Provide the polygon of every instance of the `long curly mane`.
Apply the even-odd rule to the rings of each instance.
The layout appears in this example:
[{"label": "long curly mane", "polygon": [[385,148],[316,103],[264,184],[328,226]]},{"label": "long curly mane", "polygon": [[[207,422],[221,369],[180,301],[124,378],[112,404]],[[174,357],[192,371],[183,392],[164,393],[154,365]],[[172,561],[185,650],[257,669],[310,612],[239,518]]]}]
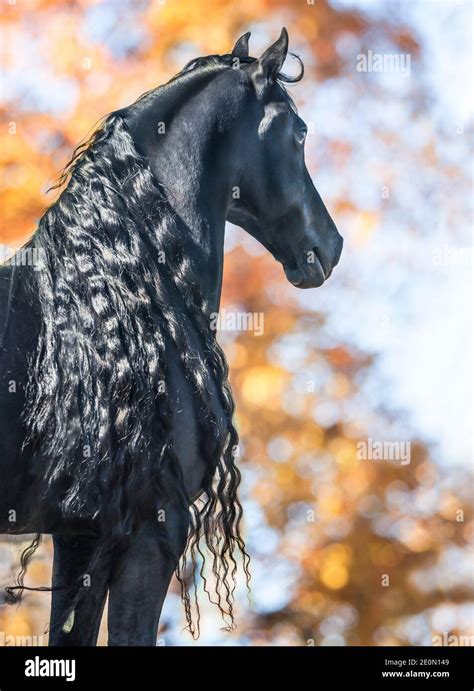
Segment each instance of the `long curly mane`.
[{"label": "long curly mane", "polygon": [[[136,528],[143,487],[152,488],[161,507],[176,499],[191,510],[191,522],[187,550],[194,564],[201,536],[210,552],[219,608],[233,626],[232,604],[236,569],[235,550],[243,552],[246,573],[248,560],[240,533],[241,507],[236,494],[241,475],[234,462],[239,438],[232,421],[234,407],[225,357],[209,325],[208,311],[188,256],[199,252],[187,233],[186,247],[176,219],[144,158],[138,154],[121,116],[111,115],[72,164],[69,185],[40,221],[35,240],[45,264],[35,275],[42,311],[42,326],[36,357],[31,366],[25,414],[30,440],[36,447],[35,462],[41,464],[42,504],[57,506],[64,519],[92,519],[100,535],[118,539],[128,535]],[[188,498],[173,445],[172,415],[167,390],[168,375],[166,351],[175,347],[187,378],[193,383],[202,454],[209,466],[203,485],[205,499]],[[214,438],[216,426],[209,399],[211,377],[216,385],[227,420],[227,434],[224,443]],[[195,633],[184,574],[187,553],[177,567],[190,630]],[[163,544],[171,551],[165,520],[161,525]],[[201,357],[197,357],[191,335],[199,335]]]}]

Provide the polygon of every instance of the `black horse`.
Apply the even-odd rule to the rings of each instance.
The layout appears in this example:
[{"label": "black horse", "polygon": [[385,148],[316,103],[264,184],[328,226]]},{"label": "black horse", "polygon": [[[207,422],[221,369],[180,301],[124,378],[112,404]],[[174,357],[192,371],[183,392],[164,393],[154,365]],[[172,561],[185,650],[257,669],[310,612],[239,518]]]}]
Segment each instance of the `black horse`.
[{"label": "black horse", "polygon": [[[240,532],[241,506],[236,495],[240,477],[235,461],[238,438],[233,422],[233,402],[227,379],[227,365],[209,318],[219,310],[223,267],[224,230],[226,219],[242,227],[263,244],[282,265],[289,282],[302,289],[321,286],[339,260],[343,241],[311,180],[304,162],[305,126],[283,84],[303,77],[290,78],[280,72],[289,47],[286,29],[258,60],[248,56],[248,33],[240,38],[231,53],[192,60],[172,81],[143,95],[132,105],[108,116],[89,141],[77,149],[60,182],[67,183],[58,199],[44,214],[32,239],[0,272],[0,399],[1,439],[0,532],[14,534],[53,534],[54,552],[50,645],[95,645],[107,593],[109,598],[108,621],[109,645],[155,645],[161,608],[174,570],[179,575],[189,628],[195,633],[194,598],[190,597],[183,559],[190,554],[193,564],[205,554],[212,572],[203,571],[228,627],[234,626],[232,603],[238,562],[248,575],[247,557]],[[10,598],[21,597],[25,568],[39,537],[24,554],[17,588],[7,589]]]}]

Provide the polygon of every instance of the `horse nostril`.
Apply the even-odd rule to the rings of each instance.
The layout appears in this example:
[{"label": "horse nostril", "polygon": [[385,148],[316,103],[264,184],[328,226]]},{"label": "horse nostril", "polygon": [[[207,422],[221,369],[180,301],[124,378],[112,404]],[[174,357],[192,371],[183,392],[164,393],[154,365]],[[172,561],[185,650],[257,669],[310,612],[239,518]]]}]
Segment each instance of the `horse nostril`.
[{"label": "horse nostril", "polygon": [[319,262],[323,271],[325,278],[327,278],[331,270],[330,262],[326,258],[320,249],[316,246],[312,248],[312,251]]}]

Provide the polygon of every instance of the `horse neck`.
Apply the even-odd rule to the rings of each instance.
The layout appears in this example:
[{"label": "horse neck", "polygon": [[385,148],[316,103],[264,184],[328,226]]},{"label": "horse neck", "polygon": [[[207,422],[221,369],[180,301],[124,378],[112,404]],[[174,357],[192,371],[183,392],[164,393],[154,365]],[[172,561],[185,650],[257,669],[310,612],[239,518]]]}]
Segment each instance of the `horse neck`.
[{"label": "horse neck", "polygon": [[[158,89],[155,93],[148,96],[138,109],[134,108],[126,114],[125,118],[137,147],[147,158],[155,177],[165,190],[168,202],[182,222],[181,227],[200,248],[199,256],[188,255],[198,278],[203,296],[211,311],[218,311],[220,303],[223,269],[225,223],[229,204],[233,173],[231,165],[236,153],[237,131],[233,131],[229,137],[217,137],[218,117],[212,122],[209,113],[218,111],[218,102],[221,96],[215,82],[222,70],[217,69],[193,75],[188,75]],[[166,126],[166,136],[156,138],[156,127],[162,121]],[[235,71],[226,71],[230,78],[235,77]],[[194,123],[190,133],[189,122]],[[184,247],[187,238],[182,237]]]},{"label": "horse neck", "polygon": [[[210,312],[215,312],[219,310],[223,275],[225,220],[227,211],[227,205],[214,199],[208,200],[213,196],[208,187],[213,187],[210,183],[211,176],[202,175],[205,179],[198,194],[188,184],[187,180],[176,178],[177,187],[181,185],[183,196],[178,200],[171,198],[171,206],[182,222],[180,226],[183,233],[182,244],[185,249],[189,247],[188,258],[192,266],[194,274],[199,282],[201,292]],[[198,248],[197,252],[193,249]]]}]

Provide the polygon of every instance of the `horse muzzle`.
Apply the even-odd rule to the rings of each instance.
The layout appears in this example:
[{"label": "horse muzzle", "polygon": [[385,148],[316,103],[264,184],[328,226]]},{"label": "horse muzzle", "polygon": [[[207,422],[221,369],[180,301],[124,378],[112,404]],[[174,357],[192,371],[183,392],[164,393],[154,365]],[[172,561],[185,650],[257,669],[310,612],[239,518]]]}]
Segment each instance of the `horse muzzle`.
[{"label": "horse muzzle", "polygon": [[333,269],[339,261],[341,255],[343,244],[343,238],[337,233],[337,238],[330,250],[323,250],[319,247],[315,246],[308,250],[303,258],[293,264],[283,262],[283,266],[286,276],[290,283],[296,287],[304,289],[319,287],[331,276]]}]

